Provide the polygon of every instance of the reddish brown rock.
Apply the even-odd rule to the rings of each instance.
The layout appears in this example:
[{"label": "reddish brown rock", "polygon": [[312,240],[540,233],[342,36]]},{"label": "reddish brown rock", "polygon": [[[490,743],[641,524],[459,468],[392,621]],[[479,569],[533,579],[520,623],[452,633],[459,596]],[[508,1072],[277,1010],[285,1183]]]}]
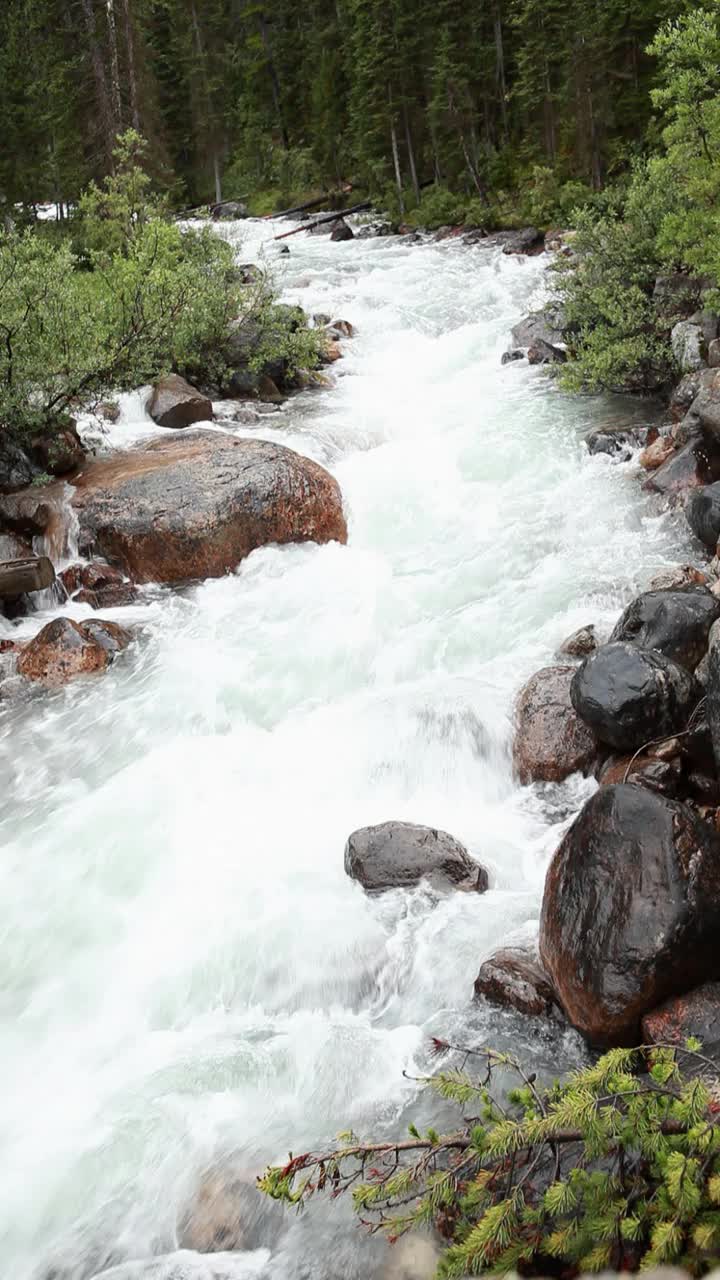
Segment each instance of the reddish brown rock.
[{"label": "reddish brown rock", "polygon": [[557,651],[560,655],[578,658],[584,658],[596,650],[598,646],[594,624],[590,624],[579,629],[564,640]]},{"label": "reddish brown rock", "polygon": [[60,578],[69,595],[79,603],[87,603],[96,609],[122,606],[133,603],[137,598],[137,592],[133,584],[127,581],[120,570],[105,563],[96,561],[86,565],[72,565],[61,573]]},{"label": "reddish brown rock", "polygon": [[648,591],[681,589],[686,586],[695,584],[700,585],[710,586],[709,576],[692,565],[686,564],[672,567],[661,571],[653,577],[648,587]]},{"label": "reddish brown rock", "polygon": [[151,442],[142,449],[90,464],[77,480],[73,501],[80,523],[81,545],[120,565],[133,581],[175,583],[199,578],[218,577],[234,569],[252,550],[271,543],[347,541],[347,533],[340,490],[334,478],[318,464],[282,446],[261,440],[236,438],[217,432],[188,432]]},{"label": "reddish brown rock", "polygon": [[644,485],[646,490],[662,495],[671,503],[680,502],[689,491],[707,484],[713,477],[707,453],[702,444],[696,441],[692,441],[675,452],[649,476]]},{"label": "reddish brown rock", "polygon": [[146,405],[149,414],[158,425],[175,429],[182,429],[198,422],[211,420],[213,416],[212,404],[208,397],[203,395],[177,374],[171,374],[156,382]]},{"label": "reddish brown rock", "polygon": [[536,954],[528,948],[503,948],[492,954],[481,966],[474,987],[475,997],[483,997],[491,1003],[514,1009],[524,1014],[534,1016],[548,1015],[556,1008],[557,1002],[553,987]]},{"label": "reddish brown rock", "polygon": [[76,471],[83,465],[85,458],[85,451],[74,424],[70,424],[60,428],[52,429],[38,435],[31,441],[31,453],[33,460],[43,472],[53,476],[62,476]]},{"label": "reddish brown rock", "polygon": [[524,686],[516,702],[513,759],[515,771],[522,785],[537,781],[559,782],[574,772],[587,770],[595,758],[597,747],[595,736],[573,709],[570,697],[571,682],[576,669],[570,666],[555,666],[541,669]]},{"label": "reddish brown rock", "polygon": [[720,920],[720,841],[714,830],[689,807],[637,786],[620,785],[602,787],[586,804],[554,854],[546,879],[540,926],[540,956],[569,1020],[594,1044],[627,1044],[639,1041],[641,1019],[668,997],[684,993],[704,981],[720,979],[720,953],[716,945]]},{"label": "reddish brown rock", "polygon": [[655,470],[665,463],[675,453],[675,446],[670,436],[660,436],[640,454],[639,463],[647,470]]},{"label": "reddish brown rock", "polygon": [[66,618],[57,618],[47,624],[21,652],[17,665],[18,673],[28,679],[39,682],[49,687],[59,687],[78,676],[104,670],[119,651],[127,646],[131,638],[130,633],[113,623],[102,620],[78,623]]},{"label": "reddish brown rock", "polygon": [[677,796],[680,784],[681,766],[678,757],[666,761],[646,754],[638,756],[610,757],[600,772],[598,780],[601,786],[613,785],[626,782],[647,787],[662,794]]},{"label": "reddish brown rock", "polygon": [[683,1044],[689,1037],[696,1037],[707,1047],[720,1044],[720,982],[709,982],[681,996],[671,998],[645,1016],[642,1021],[643,1038],[646,1043]]}]

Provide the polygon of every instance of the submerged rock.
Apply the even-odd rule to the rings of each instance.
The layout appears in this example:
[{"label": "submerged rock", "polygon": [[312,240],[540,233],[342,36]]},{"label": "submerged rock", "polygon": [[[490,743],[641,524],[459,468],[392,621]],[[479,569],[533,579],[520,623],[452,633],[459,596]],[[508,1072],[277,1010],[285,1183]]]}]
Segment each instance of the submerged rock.
[{"label": "submerged rock", "polygon": [[669,996],[680,994],[708,979],[720,977],[720,954],[716,942],[720,919],[720,839],[690,808],[636,786],[605,786],[589,800],[559,846],[547,873],[540,925],[540,955],[569,1020],[594,1044],[624,1044],[639,1041],[641,1018]]},{"label": "submerged rock", "polygon": [[59,687],[80,675],[103,671],[118,653],[130,643],[131,634],[116,624],[108,621],[96,620],[78,623],[66,618],[57,618],[48,623],[23,649],[18,659],[17,670],[20,675],[49,687]]},{"label": "submerged rock", "polygon": [[506,255],[534,255],[544,251],[544,236],[536,227],[528,227],[517,231],[512,231],[505,234],[502,252]]},{"label": "submerged rock", "polygon": [[177,1237],[180,1248],[208,1254],[224,1251],[251,1250],[270,1243],[274,1228],[283,1226],[283,1207],[262,1194],[257,1188],[255,1175],[248,1170],[233,1168],[226,1164],[221,1164],[203,1174],[192,1198],[178,1220]]},{"label": "submerged rock", "polygon": [[203,395],[183,378],[176,374],[171,374],[157,381],[147,402],[147,411],[157,424],[169,428],[178,429],[185,428],[198,422],[212,420],[213,416],[212,404],[209,398]]},{"label": "submerged rock", "polygon": [[334,478],[318,464],[282,446],[256,439],[243,439],[212,432],[187,433],[150,442],[145,448],[91,464],[79,478],[72,500],[80,522],[81,545],[117,564],[136,582],[174,583],[200,578],[217,577],[234,569],[252,550],[270,543],[346,541],[347,533],[340,490]]},{"label": "submerged rock", "polygon": [[626,640],[605,645],[587,659],[575,673],[571,685],[571,699],[575,710],[601,741],[621,752],[631,752],[653,739],[684,730],[701,694],[700,687],[687,669],[655,650],[640,648]]},{"label": "submerged rock", "polygon": [[557,1001],[552,984],[535,953],[529,948],[516,947],[500,949],[494,953],[481,965],[474,987],[475,997],[484,997],[488,1002],[516,1010],[521,1013],[533,1016],[548,1015],[556,1009]]},{"label": "submerged rock", "polygon": [[594,624],[590,624],[579,629],[564,640],[558,650],[558,654],[576,658],[585,658],[598,648]]},{"label": "submerged rock", "polygon": [[689,585],[684,588],[648,591],[638,597],[626,608],[610,636],[610,642],[629,641],[643,648],[656,650],[693,671],[706,653],[711,626],[720,616],[720,601],[703,585]]},{"label": "submerged rock", "polygon": [[452,887],[483,892],[488,888],[487,870],[472,859],[463,845],[447,832],[415,824],[391,821],[374,826],[361,828],[351,834],[346,844],[344,861],[346,873],[361,884],[369,893],[400,887],[412,887],[426,879],[441,888]]},{"label": "submerged rock", "polygon": [[574,710],[570,695],[570,685],[576,669],[571,666],[551,666],[535,673],[521,691],[516,706],[513,745],[513,764],[520,783],[527,784],[535,781],[558,782],[577,771],[585,771],[593,761],[597,752],[597,743],[593,733]]}]

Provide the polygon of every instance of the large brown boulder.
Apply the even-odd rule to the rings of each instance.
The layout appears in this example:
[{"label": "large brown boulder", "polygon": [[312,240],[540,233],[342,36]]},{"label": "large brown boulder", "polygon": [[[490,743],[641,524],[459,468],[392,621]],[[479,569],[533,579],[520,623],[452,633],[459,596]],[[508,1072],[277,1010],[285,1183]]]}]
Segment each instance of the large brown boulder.
[{"label": "large brown boulder", "polygon": [[157,424],[169,428],[185,428],[195,423],[212,420],[213,412],[211,400],[204,396],[183,378],[176,374],[170,374],[160,379],[154,386],[147,403],[147,411]]},{"label": "large brown boulder", "polygon": [[116,624],[102,619],[79,623],[66,618],[57,618],[46,625],[21,652],[17,664],[17,672],[26,678],[43,684],[48,687],[58,687],[80,675],[95,673],[106,669],[117,654],[129,644],[132,635]]},{"label": "large brown boulder", "polygon": [[359,829],[350,835],[345,848],[345,872],[371,893],[398,887],[413,887],[425,879],[442,888],[452,887],[483,892],[488,888],[487,870],[472,859],[463,845],[447,832],[415,824],[392,821]]},{"label": "large brown boulder", "polygon": [[621,752],[632,752],[654,739],[685,730],[690,716],[701,695],[700,685],[687,669],[654,649],[644,649],[626,641],[618,641],[604,646],[587,658],[573,676],[570,688],[573,707],[581,718],[594,732],[601,741]]},{"label": "large brown boulder", "polygon": [[232,570],[254,549],[272,543],[346,541],[347,531],[339,486],[333,477],[316,463],[280,445],[254,439],[242,439],[215,432],[188,433],[152,441],[142,449],[90,464],[78,479],[73,501],[79,519],[81,546],[117,564],[136,582],[172,582],[220,576]]},{"label": "large brown boulder", "polygon": [[528,948],[515,947],[499,949],[483,962],[474,985],[475,996],[502,1007],[512,1008],[521,1013],[532,1016],[550,1015],[555,1009],[557,1001],[553,987],[536,954]]},{"label": "large brown boulder", "polygon": [[570,688],[575,669],[571,666],[550,666],[535,673],[521,691],[516,704],[513,761],[516,774],[523,785],[536,781],[559,782],[574,772],[586,770],[595,758],[597,743],[593,733],[577,714],[571,703]]},{"label": "large brown boulder", "polygon": [[604,786],[586,804],[555,853],[547,874],[540,924],[540,956],[569,1020],[594,1044],[628,1044],[639,1040],[641,1018],[668,997],[688,991],[703,981],[720,977],[720,952],[716,944],[720,922],[720,838],[690,808],[635,785]]}]

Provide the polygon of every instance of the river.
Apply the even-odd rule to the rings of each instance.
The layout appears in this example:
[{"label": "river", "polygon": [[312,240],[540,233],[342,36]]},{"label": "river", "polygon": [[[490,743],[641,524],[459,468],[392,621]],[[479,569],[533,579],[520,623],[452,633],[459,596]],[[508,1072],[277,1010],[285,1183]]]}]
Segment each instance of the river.
[{"label": "river", "polygon": [[[0,991],[0,1237],[4,1274],[14,1280],[82,1280],[114,1265],[120,1277],[337,1279],[390,1274],[384,1244],[366,1241],[339,1207],[266,1221],[251,1202],[245,1252],[207,1262],[181,1254],[153,1270],[125,1265],[177,1249],[179,1220],[204,1171],[227,1159],[247,1186],[264,1163],[351,1127],[361,1134],[390,1131],[412,1116],[415,1085],[402,1075],[426,1070],[432,1033],[510,1045],[556,1066],[580,1053],[572,1032],[548,1032],[470,1003],[479,962],[499,943],[533,936],[547,861],[569,816],[595,784],[576,779],[561,787],[519,789],[511,777],[509,750],[512,698],[528,674],[549,661],[566,634],[590,620],[609,628],[623,603],[661,567],[683,558],[685,534],[640,491],[636,466],[588,456],[581,439],[592,426],[650,412],[629,402],[563,396],[527,364],[500,366],[510,327],[541,293],[546,259],[511,258],[485,246],[293,237],[290,256],[278,257],[267,222],[224,227],[243,261],[269,261],[288,300],[354,323],[332,390],[303,393],[277,412],[225,427],[285,443],[330,467],[344,491],[349,544],[262,548],[232,575],[177,594],[151,589],[139,605],[105,615],[139,624],[139,641],[107,675],[60,691],[8,698],[0,711],[0,755],[4,783],[0,907],[3,964]],[[354,827],[393,818],[445,827],[490,869],[491,890],[483,896],[456,893],[437,901],[424,889],[370,899],[343,873],[343,844]],[[128,396],[106,444],[124,448],[153,429],[137,396]]]}]

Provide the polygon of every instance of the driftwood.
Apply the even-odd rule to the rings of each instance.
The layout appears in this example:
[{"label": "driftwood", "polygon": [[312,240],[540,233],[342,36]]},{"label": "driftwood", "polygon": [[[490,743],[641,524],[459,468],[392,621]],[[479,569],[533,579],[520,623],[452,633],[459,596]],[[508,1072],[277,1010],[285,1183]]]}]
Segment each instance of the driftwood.
[{"label": "driftwood", "polygon": [[282,240],[303,231],[311,231],[318,226],[340,220],[347,215],[369,210],[374,206],[368,201],[324,215],[302,224],[288,232],[283,233],[274,237],[275,240]]},{"label": "driftwood", "polygon": [[49,587],[55,580],[55,571],[52,563],[47,556],[36,556],[0,562],[0,598],[10,598]]}]

